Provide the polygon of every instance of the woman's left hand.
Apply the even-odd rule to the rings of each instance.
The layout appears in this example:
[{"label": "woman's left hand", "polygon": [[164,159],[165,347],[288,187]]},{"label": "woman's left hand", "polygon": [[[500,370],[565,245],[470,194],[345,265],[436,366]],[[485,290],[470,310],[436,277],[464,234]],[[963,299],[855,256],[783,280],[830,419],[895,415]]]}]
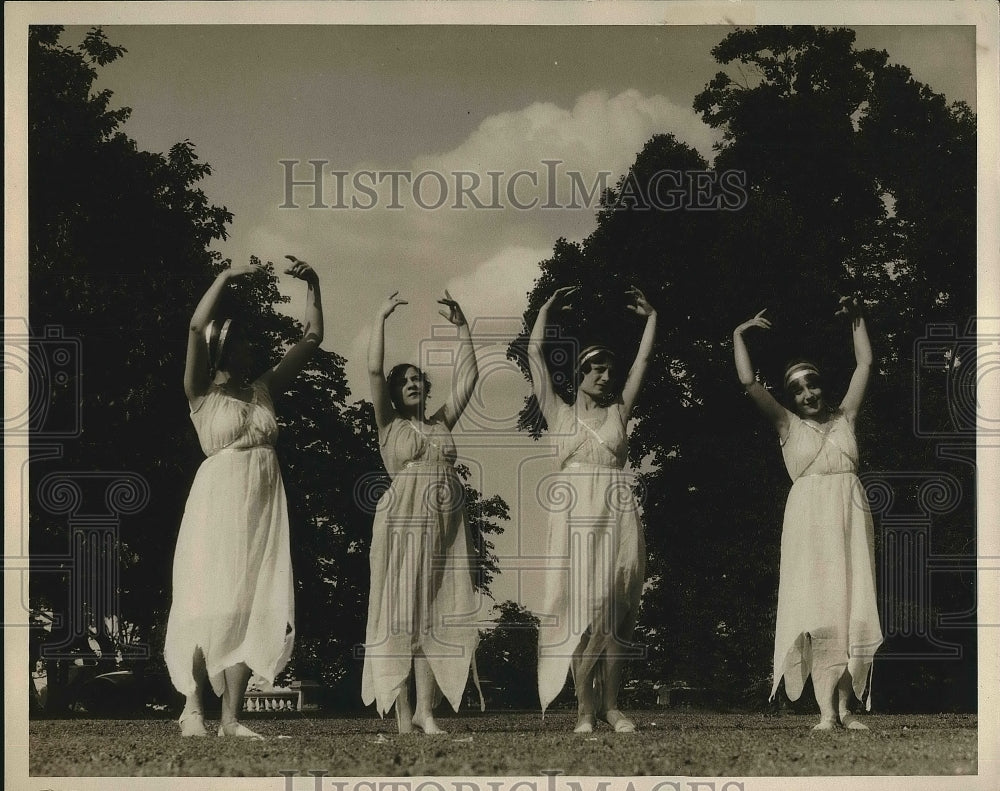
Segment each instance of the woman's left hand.
[{"label": "woman's left hand", "polygon": [[317,274],[309,264],[292,255],[285,255],[286,259],[290,260],[293,264],[288,268],[284,273],[303,280],[308,283],[313,284],[317,282],[318,278]]},{"label": "woman's left hand", "polygon": [[641,290],[632,285],[625,293],[634,301],[625,307],[630,310],[643,317],[648,317],[655,313],[655,309],[650,304]]},{"label": "woman's left hand", "polygon": [[453,299],[446,289],[444,293],[444,298],[438,300],[438,303],[446,306],[448,310],[439,310],[439,313],[452,324],[459,327],[467,324],[466,319],[457,301]]},{"label": "woman's left hand", "polygon": [[845,316],[852,320],[857,320],[863,316],[864,306],[862,296],[860,292],[854,293],[856,294],[839,297],[839,308],[834,315],[839,316]]}]

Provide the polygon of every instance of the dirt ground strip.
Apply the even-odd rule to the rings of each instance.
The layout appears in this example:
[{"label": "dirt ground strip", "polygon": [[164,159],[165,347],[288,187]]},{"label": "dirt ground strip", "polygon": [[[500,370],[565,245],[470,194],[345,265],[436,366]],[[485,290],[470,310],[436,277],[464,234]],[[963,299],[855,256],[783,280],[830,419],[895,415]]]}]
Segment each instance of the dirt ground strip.
[{"label": "dirt ground strip", "polygon": [[870,715],[863,718],[870,731],[812,732],[815,717],[795,715],[772,716],[662,711],[635,712],[636,734],[617,734],[603,724],[592,735],[572,734],[573,714],[561,712],[541,716],[533,713],[445,716],[438,721],[449,731],[445,736],[396,735],[392,719],[249,716],[246,722],[268,738],[263,742],[218,738],[182,739],[173,719],[105,720],[84,719],[36,720],[29,722],[29,772],[34,776],[230,776],[279,778],[289,772],[302,775],[322,769],[331,777],[400,776],[537,776],[556,769],[567,775],[614,777],[642,775],[731,777],[839,775],[975,775],[977,771],[977,717],[973,715]]}]

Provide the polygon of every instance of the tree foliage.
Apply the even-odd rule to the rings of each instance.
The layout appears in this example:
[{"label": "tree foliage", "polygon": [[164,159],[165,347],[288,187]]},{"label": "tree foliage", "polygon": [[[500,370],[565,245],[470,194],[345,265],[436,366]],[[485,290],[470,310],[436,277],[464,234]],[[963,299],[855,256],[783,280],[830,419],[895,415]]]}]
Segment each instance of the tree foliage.
[{"label": "tree foliage", "polygon": [[[79,340],[79,361],[66,379],[46,378],[49,414],[71,413],[79,401],[81,420],[78,436],[56,436],[42,423],[32,436],[32,480],[55,474],[89,490],[70,516],[34,491],[29,505],[32,558],[31,608],[60,616],[61,626],[37,636],[50,647],[64,639],[60,630],[78,632],[77,647],[88,653],[86,635],[96,636],[106,658],[125,647],[116,624],[130,624],[130,640],[143,643],[150,660],[159,665],[170,598],[172,555],[186,498],[201,456],[182,390],[184,351],[191,312],[214,275],[229,263],[208,246],[226,235],[231,213],[211,204],[198,185],[211,172],[188,139],[173,146],[166,155],[141,151],[121,128],[131,110],[111,108],[111,91],[94,89],[98,69],[125,54],[95,28],[76,49],[61,45],[59,27],[33,27],[29,34],[29,295],[35,356],[43,360],[51,343],[43,328],[58,328],[61,337]],[[351,400],[342,356],[321,349],[276,405],[280,430],[277,450],[288,497],[296,594],[296,650],[287,673],[324,681],[344,705],[360,703],[360,646],[364,638],[374,491],[388,483],[378,451],[371,403]],[[278,292],[274,267],[269,261],[263,270],[228,286],[217,315],[240,317],[260,372],[275,363],[302,331],[300,323],[277,309],[289,300]],[[105,514],[116,527],[101,553],[115,577],[85,571],[73,560],[68,518],[107,511],[107,498],[93,481],[95,471],[125,472],[142,481],[149,498],[128,514]],[[467,514],[481,564],[480,587],[486,594],[497,568],[490,535],[501,532],[507,504],[466,484]],[[109,620],[109,601],[73,592],[111,586],[121,615]]]},{"label": "tree foliage", "polygon": [[539,619],[522,605],[511,600],[506,600],[493,606],[494,626],[484,633],[477,654],[477,663],[479,675],[483,682],[485,696],[490,707],[497,707],[521,709],[534,709],[538,707],[537,676],[537,663]]},{"label": "tree foliage", "polygon": [[[915,530],[925,514],[932,519],[930,554],[973,556],[975,503],[968,428],[964,427],[965,459],[944,461],[938,439],[914,428],[921,423],[954,431],[953,379],[960,375],[952,355],[944,366],[923,369],[919,351],[930,325],[950,325],[960,337],[975,311],[975,118],[965,104],[950,104],[881,52],[853,49],[854,32],[843,29],[761,27],[734,31],[712,51],[722,70],[695,99],[694,108],[724,135],[710,168],[697,152],[667,134],[655,135],[637,155],[631,170],[604,196],[594,232],[579,245],[557,240],[529,297],[526,328],[555,287],[584,286],[549,346],[575,341],[580,348],[599,338],[631,361],[641,329],[621,309],[626,285],[636,283],[659,311],[661,330],[630,440],[631,461],[643,472],[644,518],[651,571],[638,632],[651,648],[648,671],[655,679],[688,681],[726,693],[727,698],[764,700],[769,684],[782,510],[789,484],[773,433],[744,397],[733,370],[731,337],[734,326],[766,307],[775,329],[748,339],[763,382],[777,383],[787,358],[808,355],[824,369],[834,402],[842,395],[854,366],[849,327],[834,318],[838,295],[861,290],[868,307],[877,361],[876,378],[859,424],[863,472],[869,482],[893,491],[893,516],[910,513]],[[892,626],[881,656],[899,660],[919,654],[921,644],[941,662],[898,661],[902,671],[876,689],[876,703],[900,708],[949,687],[953,707],[974,706],[975,646],[971,623],[943,635],[928,636],[939,612],[964,613],[975,605],[970,579],[956,573],[932,577],[926,565],[907,572],[897,544],[882,545],[893,523],[876,518],[877,575],[909,573],[904,601],[883,591],[883,620]],[[741,204],[710,211],[656,211],[656,173],[693,173],[707,169],[717,185],[734,176],[744,185]],[[960,493],[928,514],[919,490],[937,477],[956,481]],[[544,425],[529,399],[520,424],[537,435]],[[960,646],[961,660],[945,661],[943,642]],[[510,357],[522,360],[526,332],[511,345]],[[565,376],[571,361],[549,360],[554,374]],[[902,611],[909,611],[910,628],[899,628]]]}]

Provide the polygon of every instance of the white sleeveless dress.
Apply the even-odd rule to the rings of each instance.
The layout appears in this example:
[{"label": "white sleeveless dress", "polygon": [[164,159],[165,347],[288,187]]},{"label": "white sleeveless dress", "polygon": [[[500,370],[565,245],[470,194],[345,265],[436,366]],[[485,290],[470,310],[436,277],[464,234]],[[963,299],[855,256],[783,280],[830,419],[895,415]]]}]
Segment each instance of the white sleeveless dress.
[{"label": "white sleeveless dress", "polygon": [[198,470],[187,501],[174,556],[172,602],[163,654],[174,686],[186,696],[196,691],[191,662],[196,648],[202,648],[212,688],[220,696],[224,688],[224,669],[245,662],[254,674],[270,684],[290,658],[294,637],[294,599],[286,499],[274,447],[278,428],[267,386],[255,381],[251,402],[243,402],[213,388],[190,413],[206,458]]},{"label": "white sleeveless dress", "polygon": [[584,647],[580,673],[585,676],[599,662],[612,640],[626,640],[626,625],[635,625],[645,573],[645,544],[637,505],[633,492],[634,476],[623,470],[627,457],[626,422],[619,403],[586,420],[571,405],[560,404],[550,435],[556,439],[561,469],[541,486],[549,513],[544,605],[540,613],[538,679],[539,696],[543,712],[564,687],[575,650]]},{"label": "white sleeveless dress", "polygon": [[882,641],[876,598],[872,520],[865,493],[857,475],[858,450],[852,425],[839,413],[822,427],[789,412],[790,428],[781,448],[787,471],[794,482],[787,499],[782,530],[778,602],[774,650],[772,699],[783,677],[788,698],[797,700],[818,656],[828,665],[845,664],[850,672],[855,695],[861,699],[871,670],[873,656]]},{"label": "white sleeveless dress", "polygon": [[377,503],[370,554],[371,580],[362,682],[362,701],[367,705],[375,703],[381,716],[390,710],[410,672],[415,650],[421,650],[432,669],[438,688],[456,712],[459,708],[478,645],[479,599],[472,584],[476,565],[464,509],[464,487],[455,470],[456,449],[450,432],[441,419],[418,426],[397,416],[380,435],[381,455],[393,482]]}]

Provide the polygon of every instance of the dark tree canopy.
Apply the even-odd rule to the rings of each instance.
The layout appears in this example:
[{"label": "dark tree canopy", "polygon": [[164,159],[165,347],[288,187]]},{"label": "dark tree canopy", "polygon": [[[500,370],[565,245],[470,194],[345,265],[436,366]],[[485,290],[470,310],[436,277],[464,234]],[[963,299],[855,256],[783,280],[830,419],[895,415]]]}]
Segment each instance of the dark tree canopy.
[{"label": "dark tree canopy", "polygon": [[489,708],[533,709],[538,707],[537,676],[537,661],[539,620],[521,604],[508,600],[497,604],[493,607],[494,627],[483,634],[477,653],[478,673],[483,682],[483,691]]},{"label": "dark tree canopy", "polygon": [[[143,152],[121,129],[131,110],[111,108],[111,91],[94,92],[98,68],[125,55],[95,28],[76,49],[61,45],[59,27],[33,27],[29,34],[29,293],[35,355],[40,361],[53,354],[43,329],[52,327],[78,343],[79,358],[67,379],[46,378],[49,419],[80,407],[79,435],[56,437],[53,426],[40,422],[32,436],[34,482],[53,476],[85,491],[72,515],[44,491],[31,493],[30,530],[35,571],[31,578],[31,605],[37,619],[62,617],[62,625],[51,632],[37,631],[36,650],[66,642],[66,650],[89,652],[86,636],[96,637],[109,664],[120,649],[125,660],[159,665],[170,598],[172,555],[187,494],[201,457],[182,388],[184,352],[192,311],[214,276],[228,264],[209,245],[226,236],[231,213],[210,203],[198,184],[211,172],[188,139],[173,146],[166,155]],[[364,638],[373,501],[388,482],[379,454],[371,403],[351,400],[342,356],[321,349],[276,404],[280,431],[277,450],[288,497],[296,597],[296,649],[286,675],[325,681],[341,705],[360,706],[360,646]],[[217,315],[238,317],[245,329],[259,371],[273,365],[302,331],[300,323],[276,309],[289,300],[278,292],[274,267],[269,261],[263,270],[228,286]],[[71,553],[70,516],[107,510],[102,478],[93,471],[127,475],[138,493],[130,513],[107,516],[117,526],[99,551],[103,571],[85,572]],[[490,536],[502,531],[508,508],[500,497],[484,495],[466,483],[467,513],[480,563],[479,587],[487,595],[497,567]],[[72,591],[79,582],[109,589],[118,603],[92,597],[77,602]]]},{"label": "dark tree canopy", "polygon": [[[773,386],[789,358],[804,354],[821,364],[835,401],[842,396],[854,365],[849,327],[834,317],[838,295],[860,291],[866,301],[877,361],[876,375],[859,426],[863,472],[873,491],[892,490],[896,509],[921,508],[920,489],[937,476],[956,481],[961,494],[934,512],[930,553],[974,556],[975,491],[966,426],[964,459],[946,461],[938,454],[939,442],[914,428],[921,422],[944,431],[955,424],[947,379],[956,377],[956,354],[934,369],[920,370],[919,346],[931,324],[951,324],[960,336],[975,311],[975,117],[963,103],[948,103],[882,52],[854,50],[854,32],[843,29],[762,27],[734,31],[712,51],[725,67],[695,99],[695,110],[724,136],[710,169],[718,183],[735,174],[745,186],[742,205],[713,211],[650,210],[643,194],[663,171],[697,172],[707,167],[699,154],[665,133],[649,140],[626,175],[604,195],[594,232],[580,245],[558,239],[529,297],[524,326],[531,327],[540,306],[560,285],[582,285],[571,314],[560,318],[549,347],[552,374],[566,376],[557,345],[607,342],[630,362],[641,330],[621,306],[627,284],[639,285],[659,312],[661,329],[630,439],[631,460],[643,470],[643,505],[650,573],[637,638],[650,646],[648,672],[655,680],[691,682],[721,692],[727,700],[762,703],[769,684],[782,510],[789,484],[772,431],[743,395],[733,368],[731,336],[734,327],[766,306],[775,329],[748,337],[761,379]],[[889,627],[882,655],[902,670],[876,689],[876,702],[888,706],[975,706],[975,621],[928,639],[927,630],[941,612],[966,613],[976,601],[969,577],[937,574],[929,603],[883,598],[883,628]],[[877,570],[904,573],[898,542],[882,546],[891,526],[876,515]],[[962,659],[944,660],[947,649],[935,647],[941,661],[904,661],[919,652],[920,641],[959,644]],[[537,435],[544,425],[530,399],[521,415],[521,426]],[[921,566],[907,582],[913,598],[926,594],[930,571]],[[522,361],[527,329],[510,347],[510,357]]]}]

